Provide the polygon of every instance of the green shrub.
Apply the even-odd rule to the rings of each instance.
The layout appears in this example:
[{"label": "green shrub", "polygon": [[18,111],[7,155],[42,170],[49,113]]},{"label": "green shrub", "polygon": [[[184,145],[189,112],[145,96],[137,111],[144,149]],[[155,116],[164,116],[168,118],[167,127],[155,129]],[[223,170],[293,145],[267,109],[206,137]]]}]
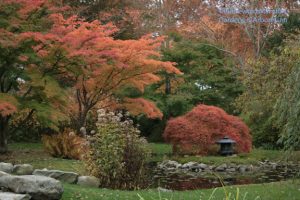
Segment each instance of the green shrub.
[{"label": "green shrub", "polygon": [[101,182],[101,187],[105,187],[123,189],[134,189],[142,187],[146,182],[146,161],[150,154],[146,139],[140,137],[140,131],[134,126],[132,121],[120,113],[116,113],[111,112],[107,113],[103,110],[99,110],[98,113],[97,130],[95,134],[88,137],[90,147],[85,159],[85,166],[90,175],[98,177]]}]

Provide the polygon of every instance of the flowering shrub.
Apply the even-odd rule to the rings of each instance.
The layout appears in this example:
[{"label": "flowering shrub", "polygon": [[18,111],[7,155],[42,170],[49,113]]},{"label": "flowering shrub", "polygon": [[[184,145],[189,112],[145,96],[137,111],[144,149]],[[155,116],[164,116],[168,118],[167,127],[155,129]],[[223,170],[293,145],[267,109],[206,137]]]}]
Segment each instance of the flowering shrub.
[{"label": "flowering shrub", "polygon": [[101,187],[105,187],[123,189],[134,189],[143,186],[146,174],[146,161],[149,155],[146,139],[139,137],[140,131],[133,125],[133,121],[128,119],[126,115],[125,116],[120,113],[107,112],[104,110],[98,110],[98,120],[96,124],[97,130],[94,135],[88,136],[89,146],[90,146],[89,151],[85,158],[86,169],[90,174],[99,178],[101,182]]},{"label": "flowering shrub", "polygon": [[85,139],[75,134],[72,130],[68,129],[65,129],[63,133],[61,133],[53,135],[44,135],[42,136],[42,140],[45,150],[53,156],[81,160],[84,154],[87,150],[87,143]]},{"label": "flowering shrub", "polygon": [[215,142],[225,136],[227,136],[236,141],[236,149],[237,153],[248,152],[252,149],[252,141],[249,129],[242,120],[237,117],[228,114],[220,108],[213,106],[199,105],[185,115],[169,120],[163,135],[165,140],[173,144],[173,153],[196,154],[200,154],[204,155],[216,153],[218,148],[216,147]]}]

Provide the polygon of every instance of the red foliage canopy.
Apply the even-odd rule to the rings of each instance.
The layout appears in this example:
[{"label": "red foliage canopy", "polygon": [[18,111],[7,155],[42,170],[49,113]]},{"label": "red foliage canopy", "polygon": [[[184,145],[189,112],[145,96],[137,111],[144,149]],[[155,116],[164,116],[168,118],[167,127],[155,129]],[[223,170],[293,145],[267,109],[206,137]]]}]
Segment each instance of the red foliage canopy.
[{"label": "red foliage canopy", "polygon": [[169,120],[163,135],[166,141],[173,144],[173,151],[176,153],[199,154],[205,155],[211,153],[212,153],[215,142],[225,136],[227,136],[236,141],[236,150],[238,153],[251,151],[252,146],[252,139],[247,126],[242,120],[237,117],[228,114],[220,108],[213,106],[199,105],[185,115]]}]

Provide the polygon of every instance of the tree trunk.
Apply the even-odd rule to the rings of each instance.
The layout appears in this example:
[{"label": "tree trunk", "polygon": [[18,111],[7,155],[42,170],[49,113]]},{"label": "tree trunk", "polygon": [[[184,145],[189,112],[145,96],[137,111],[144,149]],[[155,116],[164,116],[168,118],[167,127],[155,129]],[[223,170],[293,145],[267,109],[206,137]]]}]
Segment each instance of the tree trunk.
[{"label": "tree trunk", "polygon": [[1,117],[0,115],[0,152],[1,154],[6,153],[7,153],[8,149],[7,142],[7,132],[9,117]]},{"label": "tree trunk", "polygon": [[81,134],[80,129],[85,126],[86,122],[87,115],[89,110],[88,111],[85,107],[83,110],[83,111],[80,112],[79,111],[77,120],[76,125],[76,129],[78,134]]},{"label": "tree trunk", "polygon": [[170,76],[167,74],[166,73],[165,80],[165,93],[166,95],[171,94],[171,83]]}]

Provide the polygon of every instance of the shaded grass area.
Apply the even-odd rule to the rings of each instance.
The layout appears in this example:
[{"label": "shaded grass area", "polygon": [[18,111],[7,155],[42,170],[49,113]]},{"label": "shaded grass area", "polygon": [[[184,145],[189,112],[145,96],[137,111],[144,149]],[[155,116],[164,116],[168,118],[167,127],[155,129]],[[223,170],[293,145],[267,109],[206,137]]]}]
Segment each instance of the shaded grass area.
[{"label": "shaded grass area", "polygon": [[[244,200],[300,200],[300,180],[291,180],[288,181],[264,184],[260,184],[237,186],[232,186],[228,187],[204,190],[183,191],[169,192],[160,192],[156,189],[150,190],[126,191],[103,189],[79,187],[80,186],[66,184],[64,187],[65,191],[62,200],[81,200],[85,199],[92,200],[96,200],[100,199],[105,200],[116,200],[120,199],[129,200],[195,200],[235,200],[239,199]],[[230,198],[225,199],[226,196]]]},{"label": "shaded grass area", "polygon": [[0,155],[0,162],[9,162],[15,164],[22,164],[27,163],[33,165],[34,168],[39,169],[47,168],[48,169],[53,169],[76,172],[81,174],[85,174],[83,163],[80,161],[68,159],[56,158],[53,157],[44,151],[42,144],[38,143],[16,143],[9,145],[10,152],[6,155]]},{"label": "shaded grass area", "polygon": [[[287,159],[296,162],[300,162],[300,152],[293,152],[290,156],[286,156],[284,152],[280,151],[272,150],[268,150],[254,149],[251,153],[247,154],[240,154],[234,157],[208,156],[173,156],[171,146],[167,144],[153,143],[149,143],[150,147],[153,153],[150,161],[158,162],[164,160],[170,159],[171,160],[175,160],[181,163],[185,163],[190,161],[201,162],[216,165],[224,163],[249,164],[256,164],[260,161],[266,160],[275,161],[284,161]],[[86,174],[84,168],[82,161],[58,158],[53,157],[44,151],[42,144],[38,143],[15,143],[9,145],[10,152],[6,155],[0,155],[0,162],[10,162],[14,164],[25,163],[32,164],[36,168],[43,169],[43,168],[63,170],[66,171],[72,171],[76,172],[80,174]]]},{"label": "shaded grass area", "polygon": [[208,164],[212,164],[216,165],[225,163],[230,164],[228,163],[245,164],[256,164],[260,161],[268,160],[273,162],[284,161],[300,162],[300,151],[292,152],[288,154],[282,151],[277,150],[273,150],[253,149],[251,153],[245,154],[239,154],[235,156],[224,157],[220,156],[178,156],[172,155],[172,149],[171,145],[167,144],[154,144],[150,144],[153,152],[152,160],[155,161],[167,160],[165,159],[175,160],[181,163],[184,163],[192,161],[196,162],[200,162]]}]

